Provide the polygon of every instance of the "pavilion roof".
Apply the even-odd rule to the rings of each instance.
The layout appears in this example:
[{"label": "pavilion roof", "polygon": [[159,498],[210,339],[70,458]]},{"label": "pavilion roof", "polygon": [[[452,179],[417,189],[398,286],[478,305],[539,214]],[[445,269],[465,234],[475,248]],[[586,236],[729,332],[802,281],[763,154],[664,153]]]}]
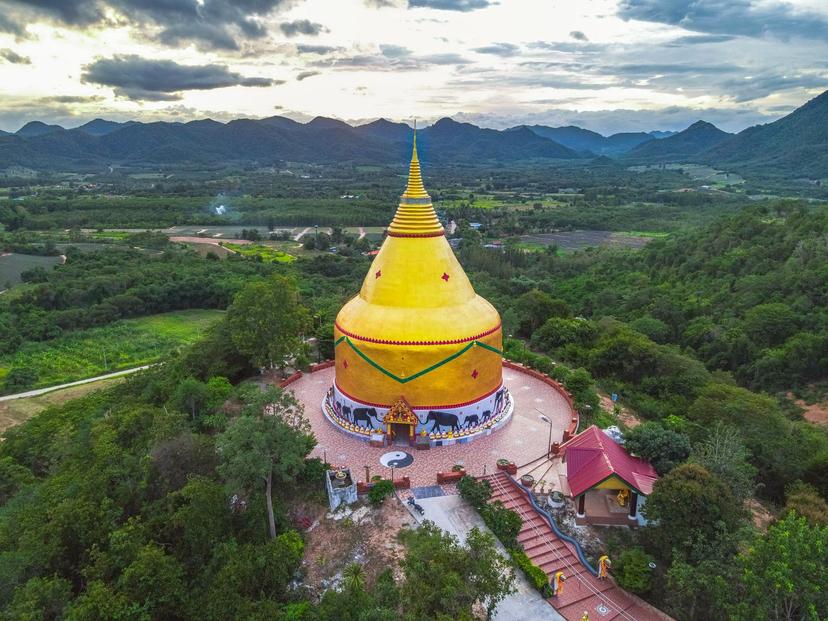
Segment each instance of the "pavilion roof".
[{"label": "pavilion roof", "polygon": [[614,475],[642,495],[649,495],[658,476],[654,468],[645,460],[634,457],[597,427],[593,425],[562,445],[561,450],[565,457],[568,483],[573,497],[582,494]]}]

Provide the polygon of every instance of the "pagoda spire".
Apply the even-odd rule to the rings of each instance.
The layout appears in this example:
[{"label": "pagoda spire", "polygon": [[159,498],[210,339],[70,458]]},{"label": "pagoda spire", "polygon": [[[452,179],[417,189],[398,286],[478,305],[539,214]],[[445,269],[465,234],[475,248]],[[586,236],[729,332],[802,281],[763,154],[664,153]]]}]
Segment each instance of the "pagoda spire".
[{"label": "pagoda spire", "polygon": [[388,230],[389,236],[404,237],[426,237],[444,235],[444,230],[437,217],[430,198],[424,186],[417,150],[416,135],[416,121],[415,123],[412,150],[407,183],[405,190],[400,198],[400,203]]},{"label": "pagoda spire", "polygon": [[416,122],[415,120],[411,161],[410,161],[408,181],[403,197],[408,198],[415,198],[420,199],[429,197],[424,186],[417,152],[416,131]]}]

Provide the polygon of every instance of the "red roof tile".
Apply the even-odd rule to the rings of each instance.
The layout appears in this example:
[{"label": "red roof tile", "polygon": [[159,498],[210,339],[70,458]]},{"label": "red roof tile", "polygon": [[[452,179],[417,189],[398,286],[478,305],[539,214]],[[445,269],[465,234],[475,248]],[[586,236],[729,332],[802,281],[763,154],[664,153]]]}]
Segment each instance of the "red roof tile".
[{"label": "red roof tile", "polygon": [[653,467],[645,460],[633,457],[597,427],[593,425],[561,446],[567,465],[567,479],[573,496],[578,496],[611,476],[615,475],[637,491],[644,495],[649,495],[658,476]]}]

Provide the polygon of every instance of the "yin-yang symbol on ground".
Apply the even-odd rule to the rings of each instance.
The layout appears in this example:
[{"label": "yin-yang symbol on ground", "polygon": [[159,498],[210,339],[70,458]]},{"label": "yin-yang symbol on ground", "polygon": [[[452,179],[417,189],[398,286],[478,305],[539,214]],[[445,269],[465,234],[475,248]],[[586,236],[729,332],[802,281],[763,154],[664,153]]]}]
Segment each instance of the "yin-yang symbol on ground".
[{"label": "yin-yang symbol on ground", "polygon": [[412,455],[403,451],[392,451],[386,453],[381,456],[380,461],[381,464],[386,467],[402,468],[408,466],[413,463],[414,459]]}]

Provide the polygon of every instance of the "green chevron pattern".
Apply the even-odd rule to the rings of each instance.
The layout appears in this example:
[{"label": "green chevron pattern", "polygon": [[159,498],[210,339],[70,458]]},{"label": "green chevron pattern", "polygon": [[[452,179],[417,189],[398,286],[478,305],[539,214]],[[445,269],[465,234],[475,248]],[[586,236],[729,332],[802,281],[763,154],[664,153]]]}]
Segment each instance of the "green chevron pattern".
[{"label": "green chevron pattern", "polygon": [[346,336],[342,336],[335,342],[334,346],[337,347],[344,342],[359,356],[370,365],[392,379],[402,384],[412,381],[433,371],[461,356],[474,347],[479,347],[502,356],[503,352],[499,349],[479,341],[472,341],[462,348],[441,361],[410,376],[403,378],[386,369],[372,359],[363,352]]}]

